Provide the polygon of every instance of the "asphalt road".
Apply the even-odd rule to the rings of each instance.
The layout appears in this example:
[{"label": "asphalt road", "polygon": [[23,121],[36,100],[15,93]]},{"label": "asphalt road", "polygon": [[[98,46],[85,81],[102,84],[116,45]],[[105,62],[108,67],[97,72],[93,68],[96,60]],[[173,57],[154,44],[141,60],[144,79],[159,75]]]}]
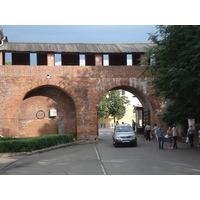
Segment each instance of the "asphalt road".
[{"label": "asphalt road", "polygon": [[165,143],[165,150],[159,150],[158,147],[157,141],[147,141],[140,135],[138,135],[138,147],[119,147],[115,148],[112,144],[111,134],[111,130],[101,130],[99,133],[99,140],[96,142],[85,142],[62,148],[32,155],[9,157],[6,158],[0,157],[0,174],[3,175],[195,175],[200,174],[200,148],[190,148],[188,144],[182,143],[178,143],[179,149],[171,150],[167,149],[167,143]]},{"label": "asphalt road", "polygon": [[112,175],[184,175],[188,174],[191,175],[200,174],[200,149],[196,147],[197,148],[190,148],[189,144],[183,143],[178,142],[178,149],[169,150],[167,141],[165,144],[165,150],[159,150],[157,141],[148,141],[141,135],[138,136],[138,147],[123,147],[113,148],[110,138],[110,133],[107,131],[100,131],[100,138],[98,144],[98,149],[102,159],[102,162],[106,170],[107,174]]}]

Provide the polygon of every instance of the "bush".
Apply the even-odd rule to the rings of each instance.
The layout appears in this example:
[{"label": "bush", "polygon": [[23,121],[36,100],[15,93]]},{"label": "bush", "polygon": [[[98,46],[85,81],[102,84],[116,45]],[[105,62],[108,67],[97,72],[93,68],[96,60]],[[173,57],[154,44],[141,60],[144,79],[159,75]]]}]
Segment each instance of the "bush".
[{"label": "bush", "polygon": [[4,138],[0,140],[0,153],[4,153],[23,152],[30,152],[32,151],[50,147],[52,146],[56,146],[56,145],[69,143],[73,141],[74,137],[74,136],[69,134],[65,134],[63,135],[48,135],[30,138]]}]

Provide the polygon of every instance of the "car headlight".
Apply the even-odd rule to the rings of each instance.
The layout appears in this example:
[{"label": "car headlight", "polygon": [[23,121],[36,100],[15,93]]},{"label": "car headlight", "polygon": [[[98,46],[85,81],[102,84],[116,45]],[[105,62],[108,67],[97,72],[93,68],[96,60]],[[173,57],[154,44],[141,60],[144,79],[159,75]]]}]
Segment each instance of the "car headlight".
[{"label": "car headlight", "polygon": [[116,139],[121,139],[120,136],[116,136]]}]

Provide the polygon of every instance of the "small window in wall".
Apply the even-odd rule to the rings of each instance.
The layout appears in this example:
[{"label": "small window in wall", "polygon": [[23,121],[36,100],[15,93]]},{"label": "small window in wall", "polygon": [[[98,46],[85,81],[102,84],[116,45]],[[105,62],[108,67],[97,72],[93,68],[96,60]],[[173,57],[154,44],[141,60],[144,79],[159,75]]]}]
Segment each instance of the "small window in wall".
[{"label": "small window in wall", "polygon": [[149,57],[148,59],[148,65],[152,65],[153,63],[151,59]]},{"label": "small window in wall", "polygon": [[111,128],[114,128],[115,126],[115,124],[111,124]]},{"label": "small window in wall", "polygon": [[55,55],[54,53],[55,62],[55,66],[61,66],[62,64],[61,58],[61,54],[56,53]]},{"label": "small window in wall", "polygon": [[132,59],[132,54],[127,54],[127,66],[132,66],[133,65],[132,62],[133,64]]},{"label": "small window in wall", "polygon": [[133,65],[140,65],[140,54],[138,53],[134,53],[136,54],[132,54],[132,59]]},{"label": "small window in wall", "polygon": [[109,66],[109,55],[105,54],[103,56],[103,66]]},{"label": "small window in wall", "polygon": [[30,53],[12,53],[12,64],[15,65],[30,65]]},{"label": "small window in wall", "polygon": [[12,65],[12,53],[7,53],[3,54],[5,55],[3,62],[4,65]]},{"label": "small window in wall", "polygon": [[35,53],[30,53],[30,65],[37,65],[37,54]]},{"label": "small window in wall", "polygon": [[81,66],[85,66],[86,62],[85,63],[86,59],[85,61],[85,55],[81,54],[79,56],[80,63],[79,61],[80,65]]},{"label": "small window in wall", "polygon": [[101,128],[106,128],[106,124],[103,123],[103,125],[101,122],[100,127]]},{"label": "small window in wall", "polygon": [[37,53],[37,65],[47,65],[47,54],[41,54],[43,53],[39,54],[41,53]]},{"label": "small window in wall", "polygon": [[127,59],[126,54],[109,54],[109,65],[127,65]]},{"label": "small window in wall", "polygon": [[61,57],[62,65],[81,65],[79,64],[80,62],[79,54],[61,54]]},{"label": "small window in wall", "polygon": [[94,66],[95,64],[95,55],[85,55],[85,61],[86,67],[87,65]]},{"label": "small window in wall", "polygon": [[148,60],[150,65],[156,64],[155,63],[155,54],[154,54],[148,59],[150,60]]}]

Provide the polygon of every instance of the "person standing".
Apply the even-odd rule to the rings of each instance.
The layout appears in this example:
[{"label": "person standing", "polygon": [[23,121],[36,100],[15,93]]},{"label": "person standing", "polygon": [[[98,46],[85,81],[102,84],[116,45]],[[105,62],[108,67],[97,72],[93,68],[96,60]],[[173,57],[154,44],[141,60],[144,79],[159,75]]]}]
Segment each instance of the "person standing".
[{"label": "person standing", "polygon": [[156,129],[156,133],[158,137],[158,139],[159,149],[163,149],[164,151],[164,134],[161,128],[161,126],[160,124],[157,130]]},{"label": "person standing", "polygon": [[132,126],[134,132],[136,129],[136,123],[132,118]]},{"label": "person standing", "polygon": [[145,127],[146,136],[146,140],[147,140],[151,141],[150,134],[151,127],[150,126],[148,122],[147,125]]},{"label": "person standing", "polygon": [[156,124],[154,124],[153,130],[152,130],[154,138],[155,139],[158,141],[158,137],[157,136],[156,131],[158,128]]},{"label": "person standing", "polygon": [[192,128],[192,124],[188,130],[187,134],[189,138],[189,141],[191,145],[191,147],[194,147],[194,139],[195,131],[193,127]]},{"label": "person standing", "polygon": [[172,146],[172,131],[170,126],[167,131],[168,139],[168,147],[169,149],[173,149]]},{"label": "person standing", "polygon": [[200,129],[199,127],[198,134],[198,145],[197,145],[199,148],[200,144]]},{"label": "person standing", "polygon": [[173,142],[173,148],[174,148],[178,149],[177,142],[177,140],[178,132],[176,128],[176,124],[173,124],[172,133],[173,140],[174,144]]},{"label": "person standing", "polygon": [[146,135],[145,128],[146,124],[144,120],[142,125],[143,127],[144,136],[146,139]]}]

